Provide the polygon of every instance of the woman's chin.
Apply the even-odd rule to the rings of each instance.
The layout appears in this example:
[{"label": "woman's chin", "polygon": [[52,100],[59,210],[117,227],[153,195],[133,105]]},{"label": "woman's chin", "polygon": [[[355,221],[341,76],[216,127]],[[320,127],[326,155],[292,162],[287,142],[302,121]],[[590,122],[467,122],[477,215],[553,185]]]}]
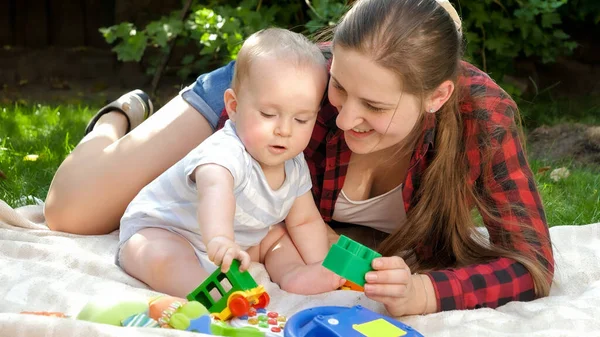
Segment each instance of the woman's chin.
[{"label": "woman's chin", "polygon": [[350,137],[345,138],[348,148],[355,154],[362,154],[360,155],[373,154],[378,153],[384,155],[388,153],[391,155],[397,151],[398,151],[398,147],[393,145],[387,146],[384,144],[379,143],[379,138],[374,137],[370,137],[370,139],[365,139],[361,140]]},{"label": "woman's chin", "polygon": [[353,153],[358,154],[366,154],[375,152],[376,150],[377,145],[370,142],[364,141],[359,141],[354,139],[350,139],[346,138],[346,142],[349,148]]}]

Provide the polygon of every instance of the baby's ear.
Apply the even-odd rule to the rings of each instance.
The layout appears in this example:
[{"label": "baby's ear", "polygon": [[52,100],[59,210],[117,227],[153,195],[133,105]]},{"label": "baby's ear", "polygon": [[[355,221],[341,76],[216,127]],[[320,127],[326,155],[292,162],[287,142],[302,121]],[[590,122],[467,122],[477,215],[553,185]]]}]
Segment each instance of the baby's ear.
[{"label": "baby's ear", "polygon": [[237,111],[237,97],[234,90],[230,88],[225,91],[224,95],[224,99],[225,107],[229,117],[229,119],[235,122],[236,115]]}]

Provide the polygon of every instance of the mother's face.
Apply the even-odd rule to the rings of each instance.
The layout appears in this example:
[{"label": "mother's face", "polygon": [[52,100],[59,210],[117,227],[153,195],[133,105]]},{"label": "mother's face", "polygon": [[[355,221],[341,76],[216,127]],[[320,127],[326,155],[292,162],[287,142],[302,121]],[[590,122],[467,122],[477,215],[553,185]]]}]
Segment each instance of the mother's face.
[{"label": "mother's face", "polygon": [[336,121],[338,127],[344,131],[345,139],[349,147],[354,153],[363,154],[374,152],[390,148],[405,139],[417,122],[421,111],[421,105],[419,99],[415,96],[402,91],[401,83],[395,73],[380,66],[367,56],[351,49],[336,46],[333,51],[333,62],[331,68],[331,78],[328,90],[329,100],[338,110],[339,114]]}]

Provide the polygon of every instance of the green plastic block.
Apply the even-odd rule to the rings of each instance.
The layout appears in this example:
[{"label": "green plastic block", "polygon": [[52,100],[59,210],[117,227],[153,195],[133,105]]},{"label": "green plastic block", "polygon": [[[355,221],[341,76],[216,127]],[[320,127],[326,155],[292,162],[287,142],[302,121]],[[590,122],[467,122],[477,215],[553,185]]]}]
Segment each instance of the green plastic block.
[{"label": "green plastic block", "polygon": [[[216,270],[199,286],[193,291],[187,295],[187,299],[191,301],[198,301],[208,309],[212,313],[220,313],[227,305],[227,300],[230,294],[236,291],[247,290],[255,288],[258,286],[256,282],[248,271],[242,272],[239,271],[240,263],[238,260],[233,260],[228,273],[222,273],[220,267]],[[210,292],[215,293],[214,289],[221,294],[220,298],[214,299]],[[231,286],[226,288],[223,286],[228,284]]]},{"label": "green plastic block", "polygon": [[330,249],[322,265],[326,268],[332,271],[338,275],[360,286],[364,286],[365,282],[365,274],[372,270],[371,263],[374,258],[381,257],[379,253],[343,235],[337,241]]}]

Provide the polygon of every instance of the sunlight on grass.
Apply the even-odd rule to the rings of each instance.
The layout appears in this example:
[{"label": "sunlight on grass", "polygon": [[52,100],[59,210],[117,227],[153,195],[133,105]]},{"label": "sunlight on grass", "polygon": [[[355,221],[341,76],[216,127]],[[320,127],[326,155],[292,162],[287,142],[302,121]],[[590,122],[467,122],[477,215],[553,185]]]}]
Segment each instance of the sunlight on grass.
[{"label": "sunlight on grass", "polygon": [[25,203],[30,203],[33,198],[45,199],[48,188],[54,173],[65,156],[71,151],[82,136],[85,126],[93,111],[85,107],[65,106],[53,107],[38,105],[15,105],[11,106],[0,106],[0,169],[6,178],[0,178],[0,198],[11,205],[16,206]]},{"label": "sunlight on grass", "polygon": [[[579,168],[573,168],[567,167],[570,171],[570,175],[566,178],[555,182],[550,177],[551,170],[545,170],[548,164],[540,161],[532,161],[531,165],[537,181],[539,190],[544,204],[548,223],[552,226],[557,225],[576,225],[600,222],[600,168],[589,167]],[[551,169],[562,167],[561,165],[553,165]]]}]

